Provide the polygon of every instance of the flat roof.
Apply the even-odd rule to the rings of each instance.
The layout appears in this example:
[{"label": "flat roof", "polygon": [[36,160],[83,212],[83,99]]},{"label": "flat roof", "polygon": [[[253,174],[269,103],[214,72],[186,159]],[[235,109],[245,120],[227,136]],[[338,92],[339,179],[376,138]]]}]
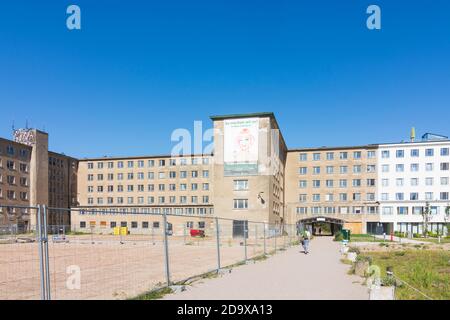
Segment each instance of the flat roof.
[{"label": "flat roof", "polygon": [[78,159],[79,162],[86,161],[109,161],[130,160],[154,159],[162,158],[166,158],[168,159],[175,158],[179,158],[200,157],[210,157],[214,155],[210,154],[200,154],[178,155],[174,155],[176,156],[169,155],[165,154],[167,155],[158,155],[138,156],[134,156],[116,157],[118,156],[110,157],[106,156],[104,157],[84,158]]},{"label": "flat roof", "polygon": [[317,151],[338,150],[346,150],[367,149],[377,149],[379,145],[375,144],[368,144],[370,145],[354,146],[344,146],[328,147],[330,146],[315,147],[303,148],[289,149],[288,152],[298,152]]},{"label": "flat roof", "polygon": [[267,117],[275,119],[275,116],[273,112],[259,112],[257,113],[250,113],[240,114],[220,115],[210,116],[210,119],[214,121],[218,120],[235,119],[243,118],[262,117]]}]

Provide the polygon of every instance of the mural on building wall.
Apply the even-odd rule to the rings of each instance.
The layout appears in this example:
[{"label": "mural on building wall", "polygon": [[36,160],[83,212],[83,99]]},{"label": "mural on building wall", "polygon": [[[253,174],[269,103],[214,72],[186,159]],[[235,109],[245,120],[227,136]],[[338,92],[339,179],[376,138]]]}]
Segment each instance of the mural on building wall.
[{"label": "mural on building wall", "polygon": [[250,118],[246,119],[224,120],[224,168],[226,176],[251,175],[258,174],[259,135],[259,118]]},{"label": "mural on building wall", "polygon": [[35,134],[33,130],[31,129],[18,129],[13,131],[13,135],[14,141],[23,144],[30,146],[32,146],[35,144],[36,140]]}]

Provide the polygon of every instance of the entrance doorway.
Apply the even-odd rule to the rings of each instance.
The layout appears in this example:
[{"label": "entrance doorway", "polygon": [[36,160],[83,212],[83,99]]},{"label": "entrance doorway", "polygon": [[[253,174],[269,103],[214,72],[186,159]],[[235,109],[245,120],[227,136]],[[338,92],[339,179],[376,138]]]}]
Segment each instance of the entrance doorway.
[{"label": "entrance doorway", "polygon": [[341,231],[345,222],[344,220],[337,219],[326,217],[316,217],[312,218],[308,218],[298,221],[299,231],[301,232],[305,230],[309,230],[314,236],[332,236],[336,235],[340,231]]}]

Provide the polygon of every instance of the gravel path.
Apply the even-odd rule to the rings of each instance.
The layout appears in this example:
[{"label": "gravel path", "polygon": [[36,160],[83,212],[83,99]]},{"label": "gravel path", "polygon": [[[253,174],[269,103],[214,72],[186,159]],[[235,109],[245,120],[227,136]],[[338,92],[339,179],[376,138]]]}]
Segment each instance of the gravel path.
[{"label": "gravel path", "polygon": [[215,279],[211,279],[195,284],[182,293],[166,296],[165,300],[367,300],[369,297],[367,288],[361,284],[362,278],[348,275],[349,266],[340,262],[339,244],[334,242],[329,237],[315,238],[310,244],[310,255],[304,255],[300,247],[289,248],[286,252],[281,252],[265,261],[236,268],[232,273]]}]

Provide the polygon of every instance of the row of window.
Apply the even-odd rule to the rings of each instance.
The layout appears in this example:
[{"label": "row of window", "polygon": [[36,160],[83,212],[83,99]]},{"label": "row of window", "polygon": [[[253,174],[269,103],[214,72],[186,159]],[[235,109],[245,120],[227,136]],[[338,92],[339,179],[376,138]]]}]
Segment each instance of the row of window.
[{"label": "row of window", "polygon": [[[395,150],[395,157],[398,158],[405,158],[405,150],[401,149],[397,150]],[[435,154],[435,149],[433,148],[427,148],[424,155],[427,157],[433,157]],[[420,155],[420,149],[411,149],[409,153],[410,157],[419,157]],[[449,156],[449,149],[450,148],[446,147],[444,148],[440,148],[439,152],[441,156]],[[386,159],[390,158],[391,154],[390,150],[382,150],[381,153],[382,158]]]},{"label": "row of window", "polygon": [[[420,171],[420,164],[418,163],[413,163],[409,165],[410,171],[411,172],[416,172]],[[441,171],[449,171],[449,162],[442,162],[439,167]],[[425,166],[425,171],[430,172],[430,171],[434,171],[435,166],[434,163],[426,163]],[[395,167],[395,171],[398,172],[405,172],[405,165],[403,164],[396,164]],[[390,172],[390,165],[386,164],[384,164],[380,167],[382,168],[382,172],[386,172],[384,173]]]},{"label": "row of window", "polygon": [[[414,187],[420,185],[420,179],[418,178],[410,178],[409,181],[409,185]],[[405,179],[403,178],[396,178],[395,181],[395,185],[398,187],[402,187],[406,185],[405,183]],[[425,177],[425,185],[427,186],[431,186],[435,185],[435,178],[431,177],[427,177],[426,179]],[[440,185],[444,186],[449,185],[449,177],[440,177],[439,182],[440,180]],[[385,187],[389,187],[391,179],[382,179],[382,186]]]},{"label": "row of window", "polygon": [[[6,148],[6,154],[9,156],[15,156],[17,152],[17,151],[14,146],[10,145],[7,145],[5,149],[4,148],[4,146],[0,145],[0,155],[5,153],[5,150]],[[28,150],[24,149],[19,149],[18,151],[18,155],[23,158],[29,157],[28,156],[29,154]]]},{"label": "row of window", "polygon": [[[9,200],[18,200],[17,196],[17,192],[14,190],[6,190],[6,198]],[[19,192],[19,199],[22,201],[27,201],[28,199],[28,192]],[[0,199],[3,199],[4,197],[3,193],[3,189],[0,188]]]},{"label": "row of window", "polygon": [[331,206],[327,207],[316,206],[312,207],[296,207],[296,213],[304,215],[309,214],[365,214],[363,213],[372,214],[378,214],[378,207],[374,206],[362,207],[364,206],[352,206],[354,207],[345,206],[335,207]]},{"label": "row of window", "polygon": [[[145,180],[145,173],[141,172],[135,173],[131,172],[126,174],[127,180],[134,180],[136,176],[137,180]],[[166,172],[158,172],[158,179],[166,179],[167,177],[170,179],[177,179],[177,171],[170,171],[168,175],[166,175]],[[97,181],[103,181],[105,177],[109,181],[114,181],[114,174],[96,174]],[[188,171],[179,171],[179,178],[184,179],[188,179]],[[190,173],[191,178],[199,178],[199,171],[194,170]],[[155,179],[155,172],[147,172],[147,179],[151,180]],[[204,170],[201,172],[203,178],[209,178],[209,170]],[[124,180],[125,174],[123,173],[118,173],[116,178],[120,181]],[[94,181],[95,175],[93,174],[88,174],[87,178],[89,182],[90,181]]]},{"label": "row of window", "polygon": [[[119,168],[124,168],[126,163],[127,168],[145,168],[145,162],[147,162],[147,168],[155,167],[157,162],[159,167],[164,167],[168,164],[170,166],[174,166],[181,165],[179,166],[192,165],[198,165],[202,164],[205,165],[209,165],[210,161],[210,158],[181,158],[179,159],[163,159],[157,160],[151,159],[146,161],[142,160],[132,161],[134,160],[124,161],[119,161],[115,162],[111,161],[107,162],[96,162],[96,169],[103,169],[105,168],[110,169],[114,169],[116,165],[118,169]],[[94,169],[95,165],[94,162],[87,162],[88,169]]]},{"label": "row of window", "polygon": [[[8,175],[7,174],[7,178],[6,182],[10,185],[13,186],[17,185],[17,180],[16,176]],[[25,177],[20,177],[19,180],[20,180],[19,182],[20,186],[25,187],[29,186],[28,185],[28,179]],[[0,183],[3,183],[3,176],[4,175],[0,174]]]},{"label": "row of window", "polygon": [[138,214],[174,214],[179,215],[210,214],[214,213],[214,208],[201,208],[203,207],[195,208],[190,207],[184,208],[171,208],[165,207],[163,208],[112,208],[92,209],[86,210],[84,209],[79,211],[79,215],[115,215]]},{"label": "row of window", "polygon": [[[363,166],[361,165],[354,165],[352,168],[352,172],[355,174],[359,174],[363,173]],[[325,173],[328,174],[333,174],[337,172],[334,166],[326,166],[325,169]],[[348,174],[349,172],[349,167],[347,166],[339,166],[339,174]],[[367,165],[366,167],[366,171],[364,172],[371,173],[375,173],[376,171],[376,165]],[[319,166],[316,166],[312,167],[312,173],[316,175],[321,174],[321,170],[323,169]],[[304,175],[308,174],[308,167],[300,167],[299,169],[299,173],[300,175]]]},{"label": "row of window", "polygon": [[[167,203],[172,204],[177,204],[177,196],[161,196],[156,198],[152,196],[147,196],[147,204],[151,205],[156,203],[156,199],[158,204],[165,204]],[[111,197],[107,197],[106,199],[102,197],[96,197],[96,204],[101,205],[105,204],[105,199],[107,204],[125,204],[125,197],[119,197],[115,198]],[[179,196],[179,204],[188,204],[188,198],[190,198],[190,204],[199,204],[199,196]],[[132,205],[133,204],[137,204],[141,205],[145,204],[145,197],[126,197],[126,204]],[[209,204],[210,200],[209,196],[201,196],[202,204]],[[94,198],[90,197],[88,199],[88,204],[93,206],[94,202]]]},{"label": "row of window", "polygon": [[[16,171],[16,162],[12,160],[7,160],[6,162],[6,166],[8,170],[12,171]],[[28,173],[29,168],[28,164],[24,163],[19,163],[19,171],[23,173]],[[4,160],[0,159],[0,168],[3,168],[3,161]]]},{"label": "row of window", "polygon": [[[336,199],[336,195],[332,193],[329,193],[324,195],[324,201],[329,202],[339,201],[343,202],[348,201],[362,201],[362,194],[360,193],[339,193],[337,198]],[[320,194],[312,194],[311,197],[311,201],[314,202],[321,202],[322,200],[322,195]],[[304,203],[309,201],[308,196],[307,194],[300,194],[299,197],[299,201],[300,203]],[[375,193],[367,193],[365,199],[367,201],[375,201],[376,197]]]},{"label": "row of window", "polygon": [[[345,151],[346,152],[339,152],[338,155],[338,159],[342,160],[346,160],[349,159],[349,152]],[[325,155],[325,159],[329,161],[331,161],[335,159],[335,152],[326,152]],[[353,159],[357,160],[362,159],[362,151],[356,151],[352,152]],[[323,156],[322,153],[316,152],[318,153],[312,153],[312,160],[315,161],[320,161],[322,156]],[[308,153],[300,153],[299,155],[299,159],[301,162],[308,161]],[[376,152],[374,151],[367,151],[367,158],[370,159],[374,159],[376,156]]]},{"label": "row of window", "polygon": [[[339,188],[347,188],[348,186],[348,180],[346,179],[340,179],[337,184],[335,184],[335,180],[325,180],[325,182],[324,186],[328,188],[334,188],[335,186],[339,186]],[[353,179],[351,180],[352,184],[351,183],[352,187],[358,188],[363,186],[363,180],[361,179]],[[366,179],[365,184],[368,187],[375,187],[376,185],[376,179]],[[322,185],[322,181],[320,180],[312,180],[312,187],[315,188],[320,188]],[[308,187],[308,181],[306,180],[300,180],[299,183],[299,188],[303,189]]]},{"label": "row of window", "polygon": [[[161,223],[157,221],[151,223],[148,221],[144,221],[140,223],[142,229],[160,229]],[[195,224],[194,221],[189,221],[185,223],[187,229],[194,229],[194,227],[201,229],[205,229],[206,223],[203,221],[199,221]],[[113,229],[119,226],[121,227],[126,228],[129,226],[127,221],[121,221],[119,225],[118,225],[116,221],[109,221],[109,228]],[[136,221],[132,221],[130,224],[131,229],[138,229],[140,224]],[[80,221],[79,226],[81,230],[87,228],[87,221]],[[89,221],[89,228],[97,228],[96,221]],[[107,228],[107,221],[100,221],[99,226],[101,228]]]},{"label": "row of window", "polygon": [[[390,206],[386,206],[381,208],[381,213],[384,215],[390,215],[394,214],[394,212],[399,215],[407,215],[411,213],[411,214],[416,215],[421,215],[425,212],[426,208],[426,207],[419,206],[415,206],[411,207],[405,206],[394,207]],[[436,215],[440,213],[441,212],[441,208],[439,206],[430,206],[430,213],[434,215]],[[446,208],[442,208],[443,209],[442,212],[444,212]]]},{"label": "row of window", "polygon": [[[433,201],[438,200],[445,201],[449,200],[449,192],[440,192],[438,197],[434,192],[425,192],[421,197],[418,192],[411,192],[408,197],[410,201],[416,201],[420,200]],[[400,193],[395,193],[395,200],[400,201],[404,201],[408,199],[406,198],[405,197],[405,193],[399,192]],[[381,196],[381,200],[384,201],[389,201],[393,198],[391,198],[389,193],[382,193]]]},{"label": "row of window", "polygon": [[[135,192],[133,191],[141,192],[145,192],[145,189],[149,192],[155,192],[155,184],[147,184],[147,188],[142,184],[140,185],[133,185],[127,185],[127,192]],[[100,185],[96,187],[96,192],[124,192],[124,186],[122,185],[112,186],[114,185],[109,185],[105,187]],[[193,182],[190,186],[190,191],[195,191],[199,190],[199,184]],[[188,191],[188,185],[186,184],[179,184],[179,191]],[[168,184],[168,191],[177,191],[177,187],[176,184]],[[202,183],[202,191],[209,191],[210,187],[209,183]],[[158,191],[166,191],[166,184],[158,184]],[[94,186],[88,186],[87,193],[94,193]]]}]

